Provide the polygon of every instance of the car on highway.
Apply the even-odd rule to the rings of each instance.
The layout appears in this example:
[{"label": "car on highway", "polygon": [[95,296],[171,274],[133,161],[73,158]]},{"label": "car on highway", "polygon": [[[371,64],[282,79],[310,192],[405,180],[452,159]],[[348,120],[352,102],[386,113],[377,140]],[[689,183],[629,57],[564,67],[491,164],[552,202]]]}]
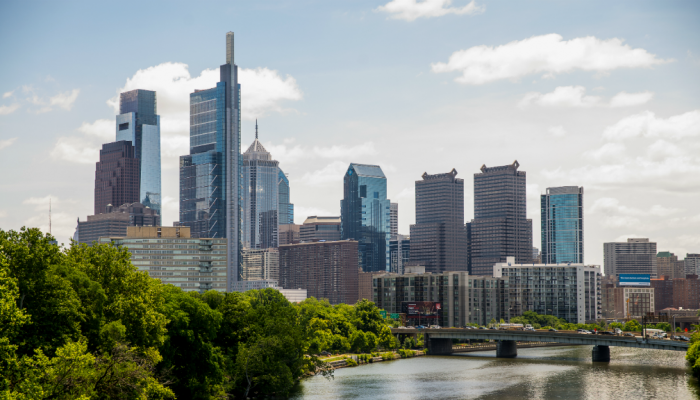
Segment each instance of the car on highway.
[{"label": "car on highway", "polygon": [[598,331],[597,334],[602,335],[615,335],[615,333],[610,331]]},{"label": "car on highway", "polygon": [[582,334],[590,334],[591,332],[587,330],[583,329],[579,329],[578,328],[577,333]]},{"label": "car on highway", "polygon": [[526,331],[534,331],[536,330],[532,327],[527,327],[522,330]]},{"label": "car on highway", "polygon": [[680,336],[680,338],[679,336],[680,340],[685,341],[690,341],[690,339],[688,337],[684,336]]},{"label": "car on highway", "polygon": [[481,326],[477,329],[482,330],[486,330],[487,328],[483,326]]},{"label": "car on highway", "polygon": [[442,328],[438,325],[430,325],[430,329],[440,329]]},{"label": "car on highway", "polygon": [[634,337],[636,336],[635,334],[630,332],[626,332],[625,334],[624,332],[624,336]]},{"label": "car on highway", "polygon": [[422,325],[419,325],[415,326],[415,329],[425,329],[426,327]]},{"label": "car on highway", "polygon": [[496,330],[498,329],[494,326],[493,326],[488,329],[492,330]]},{"label": "car on highway", "polygon": [[551,328],[547,331],[552,332],[558,332],[558,330],[554,328]]}]

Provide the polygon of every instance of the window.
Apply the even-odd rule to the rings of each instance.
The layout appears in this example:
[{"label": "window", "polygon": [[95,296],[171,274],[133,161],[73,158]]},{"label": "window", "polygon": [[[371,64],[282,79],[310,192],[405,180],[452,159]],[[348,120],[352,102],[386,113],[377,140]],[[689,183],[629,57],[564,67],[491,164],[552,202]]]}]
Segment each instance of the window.
[{"label": "window", "polygon": [[129,124],[128,122],[126,123],[119,124],[119,131],[121,131],[129,129]]},{"label": "window", "polygon": [[361,185],[360,188],[360,197],[362,198],[366,198],[367,196],[367,189],[366,185]]},{"label": "window", "polygon": [[379,198],[379,192],[374,192],[374,198],[377,199]]}]

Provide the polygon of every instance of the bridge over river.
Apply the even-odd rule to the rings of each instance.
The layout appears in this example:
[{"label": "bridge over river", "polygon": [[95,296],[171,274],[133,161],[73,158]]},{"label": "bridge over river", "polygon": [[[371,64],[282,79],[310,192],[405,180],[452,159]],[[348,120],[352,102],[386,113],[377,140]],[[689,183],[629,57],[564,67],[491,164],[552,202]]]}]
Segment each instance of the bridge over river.
[{"label": "bridge over river", "polygon": [[493,340],[497,342],[497,357],[510,358],[517,356],[517,342],[537,342],[560,343],[575,345],[590,345],[594,346],[592,350],[593,361],[604,362],[610,362],[610,346],[616,346],[678,351],[687,351],[690,343],[672,340],[652,339],[644,339],[640,337],[572,333],[568,332],[530,331],[490,330],[451,328],[434,329],[392,328],[392,333],[396,335],[414,335],[420,333],[424,334],[424,341],[429,350],[429,354],[438,355],[450,354],[453,352],[452,339]]}]

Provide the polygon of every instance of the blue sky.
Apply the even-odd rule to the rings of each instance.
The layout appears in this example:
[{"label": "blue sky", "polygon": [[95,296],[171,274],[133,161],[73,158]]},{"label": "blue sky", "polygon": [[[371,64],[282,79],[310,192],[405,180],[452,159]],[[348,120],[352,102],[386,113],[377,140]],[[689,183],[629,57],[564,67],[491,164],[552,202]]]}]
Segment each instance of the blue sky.
[{"label": "blue sky", "polygon": [[64,243],[73,232],[76,218],[93,213],[94,166],[101,143],[113,141],[115,108],[107,103],[123,89],[139,88],[157,90],[162,124],[164,225],[178,219],[177,156],[187,153],[187,103],[190,90],[211,87],[215,69],[225,61],[225,32],[236,33],[236,62],[243,71],[243,151],[254,138],[254,118],[259,118],[261,140],[290,176],[297,223],[314,214],[338,215],[343,173],[349,162],[380,164],[389,180],[389,196],[400,205],[400,231],[407,234],[414,219],[413,183],[423,172],[440,173],[456,168],[465,185],[465,219],[473,218],[473,176],[481,165],[505,165],[517,159],[528,176],[528,217],[533,219],[535,247],[540,245],[538,197],[548,186],[579,185],[585,187],[586,262],[602,264],[602,243],[636,235],[658,241],[660,250],[700,253],[700,80],[700,3],[694,2],[447,1],[383,0],[379,1],[177,2],[3,2],[0,6],[0,193],[0,227],[13,230],[27,224],[48,230],[48,197],[53,203],[53,233]]}]

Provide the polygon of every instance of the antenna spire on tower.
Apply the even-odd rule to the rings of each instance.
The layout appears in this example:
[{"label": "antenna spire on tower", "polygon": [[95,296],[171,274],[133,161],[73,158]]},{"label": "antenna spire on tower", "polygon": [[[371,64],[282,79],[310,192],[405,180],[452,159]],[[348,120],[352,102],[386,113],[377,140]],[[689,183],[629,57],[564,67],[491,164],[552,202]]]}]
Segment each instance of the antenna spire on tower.
[{"label": "antenna spire on tower", "polygon": [[258,139],[258,127],[257,118],[256,120],[256,133],[255,138]]}]

